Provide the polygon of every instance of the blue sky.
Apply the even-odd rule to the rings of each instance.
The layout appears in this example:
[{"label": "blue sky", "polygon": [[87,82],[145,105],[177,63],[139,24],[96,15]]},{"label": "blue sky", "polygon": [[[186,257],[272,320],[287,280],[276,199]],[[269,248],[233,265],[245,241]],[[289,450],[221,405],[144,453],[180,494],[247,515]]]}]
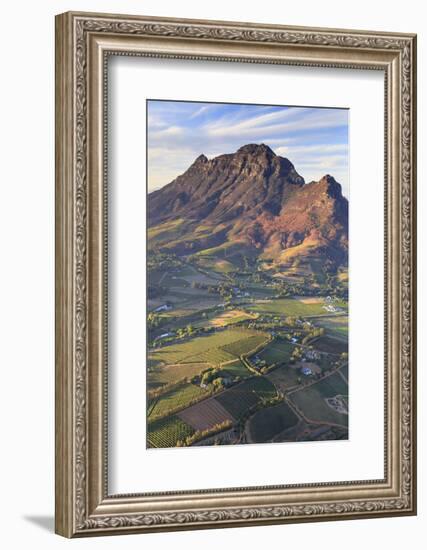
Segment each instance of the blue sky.
[{"label": "blue sky", "polygon": [[185,171],[194,160],[202,153],[211,158],[221,154],[234,152],[240,147],[248,143],[264,143],[271,147],[275,153],[289,159],[306,182],[320,179],[324,174],[330,174],[342,185],[344,194],[348,197],[348,110],[304,107],[286,107],[251,105],[148,100],[148,192],[163,186]]}]

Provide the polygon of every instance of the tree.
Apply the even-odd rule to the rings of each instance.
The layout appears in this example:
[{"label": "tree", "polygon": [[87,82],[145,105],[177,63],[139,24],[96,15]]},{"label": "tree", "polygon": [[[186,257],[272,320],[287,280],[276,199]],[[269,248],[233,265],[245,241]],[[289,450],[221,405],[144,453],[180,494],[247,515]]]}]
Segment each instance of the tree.
[{"label": "tree", "polygon": [[295,347],[292,353],[291,358],[292,359],[296,361],[297,360],[301,359],[303,354],[302,349],[299,347]]},{"label": "tree", "polygon": [[217,390],[222,389],[223,385],[223,379],[220,377],[216,377],[212,382],[212,384],[215,390]]}]

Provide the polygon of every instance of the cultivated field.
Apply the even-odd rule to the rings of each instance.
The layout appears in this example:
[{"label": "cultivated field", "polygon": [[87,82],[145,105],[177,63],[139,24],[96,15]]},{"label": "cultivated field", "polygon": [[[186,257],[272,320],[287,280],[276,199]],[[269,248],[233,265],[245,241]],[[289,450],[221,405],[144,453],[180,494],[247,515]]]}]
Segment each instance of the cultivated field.
[{"label": "cultivated field", "polygon": [[149,373],[147,385],[149,390],[163,385],[175,383],[197,375],[208,367],[205,363],[178,363],[180,364],[162,365],[158,365]]},{"label": "cultivated field", "polygon": [[227,346],[241,341],[241,346],[246,348],[248,346],[242,342],[246,340],[253,338],[262,339],[266,340],[267,336],[262,332],[238,328],[221,331],[207,336],[200,336],[185,342],[167,346],[158,350],[154,350],[149,353],[149,359],[155,360],[167,364],[195,362],[211,362],[215,364],[234,359],[236,354],[230,352]]},{"label": "cultivated field", "polygon": [[250,306],[250,310],[259,313],[284,315],[289,316],[309,316],[326,315],[327,311],[323,307],[325,304],[321,302],[317,303],[305,303],[300,299],[286,298],[284,299],[276,299],[269,301],[260,301],[255,304]]},{"label": "cultivated field", "polygon": [[218,366],[225,362],[232,361],[236,355],[228,353],[225,349],[221,347],[216,348],[210,349],[203,352],[194,356],[188,358],[187,361],[197,361],[202,362],[213,365]]},{"label": "cultivated field", "polygon": [[260,400],[273,397],[277,394],[275,387],[267,378],[255,376],[219,394],[216,398],[233,417],[237,419],[243,415]]},{"label": "cultivated field", "polygon": [[330,335],[344,340],[348,340],[348,318],[347,314],[342,316],[338,316],[325,318],[315,323],[325,328]]},{"label": "cultivated field", "polygon": [[177,442],[194,433],[194,429],[176,416],[172,416],[167,418],[148,423],[147,438],[148,446],[151,447],[163,448],[176,446]]},{"label": "cultivated field", "polygon": [[291,356],[294,346],[287,342],[279,340],[274,340],[266,346],[258,355],[259,358],[266,361],[268,365],[287,363]]},{"label": "cultivated field", "polygon": [[197,400],[201,399],[207,395],[207,391],[194,384],[188,383],[184,383],[153,400],[149,403],[148,414],[149,420],[153,420],[164,416],[177,409],[188,405]]},{"label": "cultivated field", "polygon": [[320,304],[324,305],[325,301],[324,299],[325,298],[313,296],[315,297],[310,296],[306,297],[302,296],[303,297],[295,296],[294,299],[299,301],[307,305],[314,304]]},{"label": "cultivated field", "polygon": [[251,352],[266,341],[268,337],[263,333],[258,333],[252,336],[245,338],[239,340],[226,345],[222,347],[222,350],[234,356],[239,357],[243,355]]},{"label": "cultivated field", "polygon": [[323,336],[311,342],[316,350],[323,352],[335,354],[339,354],[344,352],[348,352],[348,344],[341,339],[338,339],[327,336]]},{"label": "cultivated field", "polygon": [[297,424],[299,419],[286,402],[281,404],[263,409],[259,411],[252,417],[248,423],[247,429],[250,440],[260,443],[267,442],[285,430]]},{"label": "cultivated field", "polygon": [[230,363],[227,363],[222,366],[222,370],[224,373],[224,375],[228,375],[234,377],[238,376],[242,378],[246,378],[253,375],[253,374],[245,365],[240,359],[236,359]]},{"label": "cultivated field", "polygon": [[240,322],[248,319],[252,319],[256,318],[256,315],[252,315],[242,310],[236,309],[232,310],[229,310],[219,314],[216,314],[206,322],[203,323],[208,326],[221,327],[226,326]]},{"label": "cultivated field", "polygon": [[336,424],[347,426],[348,422],[348,418],[346,414],[341,414],[334,410],[326,403],[325,399],[335,397],[339,395],[344,397],[348,395],[348,386],[338,372],[334,374],[318,382],[294,392],[290,394],[289,398],[303,414],[307,420],[316,423],[322,422]]},{"label": "cultivated field", "polygon": [[266,376],[275,386],[279,391],[283,392],[288,390],[299,385],[299,379],[301,379],[301,376],[298,371],[294,368],[287,366],[283,366],[275,369],[268,373]]},{"label": "cultivated field", "polygon": [[[316,378],[303,375],[301,367],[310,366],[313,373],[319,375],[338,358],[327,355],[347,351],[348,328],[347,303],[316,296],[306,296],[303,289],[290,298],[275,298],[282,278],[296,285],[300,277],[315,276],[314,286],[321,284],[323,274],[319,265],[304,264],[289,267],[283,274],[275,273],[266,261],[263,278],[253,276],[253,265],[248,257],[228,255],[230,251],[218,247],[207,254],[195,254],[190,261],[170,255],[158,256],[149,269],[149,281],[157,290],[148,301],[149,312],[167,303],[171,307],[154,313],[149,338],[153,346],[148,355],[147,388],[152,390],[167,386],[164,394],[149,400],[147,410],[147,443],[149,447],[172,447],[197,431],[207,430],[226,421],[232,422],[232,428],[198,441],[197,445],[229,444],[291,440],[334,438],[334,429],[345,433],[348,422],[346,407],[348,400],[347,367],[325,379],[306,386]],[[278,333],[297,337],[299,342],[305,335],[313,339],[315,327],[325,327],[326,333],[311,342],[314,349],[324,352],[312,362],[307,345],[298,347],[305,360],[290,364],[291,356],[296,347]],[[300,323],[283,327],[283,317],[311,318],[312,325]],[[211,367],[221,370],[210,379],[208,372],[201,388],[201,373]],[[279,396],[287,398],[298,414],[284,400],[272,407],[268,400]],[[181,225],[165,225],[160,232],[179,232]],[[337,316],[325,308],[331,305],[336,308]],[[153,233],[150,237],[154,243],[160,234]],[[274,367],[269,373],[263,367]],[[267,275],[274,284],[266,283]]]},{"label": "cultivated field", "polygon": [[234,422],[235,420],[231,414],[214,398],[209,398],[195,405],[188,407],[177,415],[187,424],[196,430],[204,430],[210,428],[215,425],[223,422],[227,420]]}]

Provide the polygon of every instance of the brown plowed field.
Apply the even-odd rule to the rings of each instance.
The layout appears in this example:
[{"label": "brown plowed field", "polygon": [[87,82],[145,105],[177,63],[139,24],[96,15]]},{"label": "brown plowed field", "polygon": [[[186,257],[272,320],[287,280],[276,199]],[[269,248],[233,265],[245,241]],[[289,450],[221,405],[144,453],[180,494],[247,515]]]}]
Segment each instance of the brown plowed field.
[{"label": "brown plowed field", "polygon": [[209,428],[226,420],[235,421],[231,414],[217,401],[213,398],[208,398],[208,399],[189,407],[177,414],[177,416],[196,430],[204,430]]}]

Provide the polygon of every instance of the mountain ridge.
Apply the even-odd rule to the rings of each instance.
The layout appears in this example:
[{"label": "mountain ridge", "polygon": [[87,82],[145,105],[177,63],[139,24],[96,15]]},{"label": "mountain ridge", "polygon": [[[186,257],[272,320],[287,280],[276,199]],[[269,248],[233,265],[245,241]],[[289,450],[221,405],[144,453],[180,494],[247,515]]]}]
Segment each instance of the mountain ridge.
[{"label": "mountain ridge", "polygon": [[342,194],[341,185],[328,173],[317,182],[306,183],[290,160],[275,153],[268,145],[249,143],[241,147],[234,153],[228,153],[209,159],[203,154],[199,155],[186,171],[168,184],[148,195],[149,246],[181,255],[219,253],[226,249],[236,254],[246,254],[271,260],[276,263],[291,262],[299,257],[312,256],[328,259],[338,266],[347,264],[348,248],[348,201]]}]

